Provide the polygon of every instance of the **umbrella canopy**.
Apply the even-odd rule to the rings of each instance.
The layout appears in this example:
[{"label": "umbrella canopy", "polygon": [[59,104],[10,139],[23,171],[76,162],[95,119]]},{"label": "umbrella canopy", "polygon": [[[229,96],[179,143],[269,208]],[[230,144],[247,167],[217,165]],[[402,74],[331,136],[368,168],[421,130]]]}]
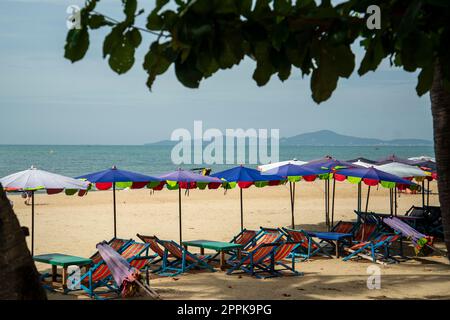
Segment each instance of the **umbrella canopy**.
[{"label": "umbrella canopy", "polygon": [[210,176],[218,178],[225,181],[224,187],[227,189],[236,187],[236,185],[240,187],[240,201],[241,223],[241,232],[243,229],[243,193],[242,189],[250,187],[252,184],[258,187],[262,187],[268,185],[276,185],[280,184],[280,182],[286,180],[282,176],[267,174],[263,174],[257,170],[250,168],[242,166],[242,165],[213,174]]},{"label": "umbrella canopy", "polygon": [[219,179],[214,177],[206,176],[189,171],[178,169],[178,170],[159,176],[160,179],[166,181],[168,189],[174,190],[178,188],[179,200],[179,230],[180,246],[182,242],[182,217],[181,194],[181,189],[188,189],[186,190],[197,188],[204,189],[207,185],[209,189],[216,189],[221,186],[223,181]]},{"label": "umbrella canopy", "polygon": [[367,185],[371,186],[375,186],[380,183],[383,187],[392,188],[398,185],[409,185],[407,186],[416,185],[410,181],[389,173],[385,172],[373,167],[369,168],[357,168],[341,169],[336,171],[334,175],[335,179],[339,181],[348,180],[355,183],[363,182]]},{"label": "umbrella canopy", "polygon": [[256,168],[262,172],[263,172],[276,168],[289,164],[295,165],[299,166],[307,163],[306,161],[302,161],[295,159],[292,160],[282,161],[281,162],[271,163],[265,165],[261,165]]},{"label": "umbrella canopy", "polygon": [[114,237],[118,236],[117,235],[116,202],[116,187],[123,188],[129,187],[133,189],[147,187],[157,189],[161,189],[164,184],[162,180],[156,177],[146,175],[129,171],[117,169],[115,165],[113,167],[105,170],[78,176],[77,179],[83,179],[95,184],[96,188],[99,190],[108,190],[113,187],[113,204],[114,226]]},{"label": "umbrella canopy", "polygon": [[397,157],[395,154],[393,154],[386,157],[377,160],[377,165],[380,165],[393,162],[397,162],[405,164],[413,165],[414,163],[414,161]]},{"label": "umbrella canopy", "polygon": [[32,166],[30,169],[11,174],[0,179],[0,182],[5,190],[10,191],[29,191],[46,190],[49,195],[67,190],[66,193],[71,193],[70,190],[81,191],[81,196],[89,186],[89,183],[46,171],[40,170]]},{"label": "umbrella canopy", "polygon": [[89,186],[88,182],[78,180],[68,177],[46,171],[39,170],[32,166],[30,169],[18,172],[7,176],[0,179],[0,182],[6,191],[24,191],[31,192],[32,216],[31,245],[31,254],[34,255],[34,193],[38,190],[46,190],[48,194],[55,194],[64,191],[68,195],[72,195],[78,192],[79,197],[80,196],[84,195]]},{"label": "umbrella canopy", "polygon": [[383,165],[375,166],[376,169],[395,175],[402,178],[415,178],[418,180],[423,180],[424,177],[428,176],[424,171],[419,168],[415,166],[405,164],[397,162],[390,162],[392,163],[387,163]]},{"label": "umbrella canopy", "polygon": [[367,168],[374,166],[374,164],[362,161],[363,160],[359,160],[355,162],[353,162],[354,165]]},{"label": "umbrella canopy", "polygon": [[360,162],[368,164],[376,164],[377,162],[378,161],[371,160],[367,158],[362,157],[358,157],[358,158],[347,160],[345,161],[351,163]]},{"label": "umbrella canopy", "polygon": [[423,155],[422,156],[414,157],[407,158],[409,159],[407,160],[418,161],[428,161],[436,163],[435,158],[429,156]]}]

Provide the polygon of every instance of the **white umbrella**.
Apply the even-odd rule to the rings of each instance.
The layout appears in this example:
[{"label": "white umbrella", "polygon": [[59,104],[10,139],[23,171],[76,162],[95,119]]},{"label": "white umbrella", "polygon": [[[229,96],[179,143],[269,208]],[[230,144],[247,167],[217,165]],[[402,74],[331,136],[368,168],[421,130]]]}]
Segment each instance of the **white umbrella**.
[{"label": "white umbrella", "polygon": [[424,171],[419,168],[415,166],[405,164],[397,162],[393,162],[389,163],[377,166],[373,166],[377,169],[403,178],[417,178],[426,177],[427,175]]},{"label": "white umbrella", "polygon": [[[398,162],[390,162],[382,165],[374,166],[374,168],[397,176],[403,178],[414,178],[417,180],[422,180],[428,175],[424,171],[419,168],[415,166],[410,165]],[[395,188],[393,194],[391,191],[390,198],[394,197],[394,209],[396,214],[397,208],[397,193]],[[369,190],[366,205],[366,209],[369,195]],[[391,207],[391,213],[392,211],[392,205]],[[423,182],[422,185],[423,188]]]},{"label": "white umbrella", "polygon": [[0,182],[6,191],[24,191],[31,192],[32,208],[32,221],[31,244],[31,253],[33,256],[34,250],[34,192],[38,190],[46,190],[48,194],[53,194],[61,192],[65,190],[68,195],[76,193],[77,191],[80,196],[84,195],[89,186],[88,182],[75,179],[41,170],[39,170],[32,166],[30,169],[18,172],[7,176],[0,179]]},{"label": "white umbrella", "polygon": [[352,163],[354,164],[362,167],[369,168],[375,165],[372,165],[374,164],[369,163],[359,160],[355,162]]},{"label": "white umbrella", "polygon": [[422,156],[412,157],[408,158],[408,160],[419,161],[427,161],[436,162],[435,159],[435,158],[429,156],[423,155]]},{"label": "white umbrella", "polygon": [[257,168],[262,172],[263,172],[276,168],[289,164],[298,165],[302,165],[307,163],[308,162],[298,160],[294,158],[293,160],[281,161],[282,162],[271,163],[263,165],[258,166]]}]

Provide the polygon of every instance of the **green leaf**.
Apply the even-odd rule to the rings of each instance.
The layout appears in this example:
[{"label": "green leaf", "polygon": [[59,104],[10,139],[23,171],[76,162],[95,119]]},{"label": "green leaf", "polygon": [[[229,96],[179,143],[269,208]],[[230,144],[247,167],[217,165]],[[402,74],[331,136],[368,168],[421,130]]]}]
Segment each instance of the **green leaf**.
[{"label": "green leaf", "polygon": [[358,72],[359,76],[363,75],[369,71],[375,71],[385,55],[383,47],[381,41],[379,37],[374,38],[369,40],[369,43],[366,49],[365,55],[361,62]]},{"label": "green leaf", "polygon": [[126,20],[128,23],[132,23],[134,20],[134,16],[136,12],[137,8],[137,0],[122,0],[122,1],[124,4],[124,12],[126,16]]},{"label": "green leaf", "polygon": [[125,36],[126,36],[128,41],[136,48],[139,46],[142,40],[142,37],[138,29],[134,28],[126,32]]},{"label": "green leaf", "polygon": [[326,64],[322,64],[317,68],[313,70],[311,78],[311,83],[312,97],[315,102],[320,103],[326,100],[331,96],[332,92],[336,89],[338,80],[338,76],[333,70],[333,68]]},{"label": "green leaf", "polygon": [[148,16],[146,25],[147,29],[152,30],[160,30],[162,27],[164,22],[162,18],[158,14],[156,11],[152,11],[152,13]]},{"label": "green leaf", "polygon": [[119,74],[126,73],[133,65],[135,60],[134,57],[135,50],[131,43],[125,41],[120,45],[115,47],[111,53],[108,61],[110,66],[112,70]]},{"label": "green leaf", "polygon": [[355,59],[354,55],[349,46],[345,45],[341,45],[336,47],[334,51],[334,66],[336,67],[337,73],[340,77],[348,78],[352,73],[354,69],[355,65]]},{"label": "green leaf", "polygon": [[270,62],[259,62],[258,60],[256,68],[253,74],[253,78],[256,82],[258,86],[263,86],[268,83],[273,73],[273,68]]},{"label": "green leaf", "polygon": [[116,26],[112,28],[110,33],[106,36],[103,45],[103,58],[104,58],[113,51],[114,48],[122,42],[123,36],[123,31],[125,30],[125,26],[122,24],[117,24]]},{"label": "green leaf", "polygon": [[156,40],[150,47],[149,52],[145,55],[144,59],[143,68],[148,72],[147,87],[151,90],[152,86],[157,75],[164,74],[162,73],[166,72],[175,57],[176,56],[172,53],[168,43],[159,44]]},{"label": "green leaf", "polygon": [[203,75],[200,71],[197,70],[195,66],[191,61],[191,58],[182,63],[178,59],[175,63],[175,73],[179,81],[185,86],[189,88],[198,88]]},{"label": "green leaf", "polygon": [[430,89],[432,85],[434,74],[434,68],[433,64],[423,68],[422,69],[418,77],[418,82],[416,87],[416,91],[419,96],[421,96],[430,90]]},{"label": "green leaf", "polygon": [[106,20],[103,15],[93,14],[89,16],[89,19],[88,24],[91,29],[97,29],[101,27],[109,24]]},{"label": "green leaf", "polygon": [[72,62],[78,61],[82,59],[85,55],[88,49],[89,45],[89,34],[86,28],[80,29],[73,29],[68,32],[66,39],[66,44],[64,48],[65,50],[64,57]]},{"label": "green leaf", "polygon": [[290,12],[292,7],[291,6],[291,1],[285,0],[274,0],[274,10],[277,14],[284,15],[288,15]]}]

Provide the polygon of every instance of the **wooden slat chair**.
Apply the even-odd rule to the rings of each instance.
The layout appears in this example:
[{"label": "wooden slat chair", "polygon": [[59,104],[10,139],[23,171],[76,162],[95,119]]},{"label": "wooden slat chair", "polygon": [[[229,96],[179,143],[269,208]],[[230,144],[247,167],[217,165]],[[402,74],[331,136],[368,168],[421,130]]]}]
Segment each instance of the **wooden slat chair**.
[{"label": "wooden slat chair", "polygon": [[302,257],[304,262],[313,256],[320,253],[325,255],[331,257],[325,250],[325,246],[322,246],[317,242],[303,230],[298,230],[286,228],[283,228],[283,230],[287,235],[289,240],[299,243],[299,245],[293,253],[294,257]]},{"label": "wooden slat chair", "polygon": [[[148,243],[149,245],[150,250],[152,250],[155,254],[155,258],[152,262],[152,264],[156,264],[164,259],[164,249],[158,242],[159,238],[156,236],[150,236],[138,234],[136,236],[141,239],[144,243]],[[168,254],[168,258],[173,258],[172,254]],[[154,272],[155,272],[161,268],[159,268],[153,271]]]},{"label": "wooden slat chair", "polygon": [[351,233],[355,226],[355,223],[353,222],[343,221],[339,221],[331,230],[331,232],[344,233]]},{"label": "wooden slat chair", "polygon": [[[281,270],[289,270],[295,275],[302,275],[295,270],[295,257],[290,258],[292,266],[288,266],[281,261],[285,260],[299,245],[299,243],[293,242],[274,242],[272,243],[261,243],[244,257],[240,259],[226,261],[232,267],[227,271],[227,275],[231,275],[234,272],[239,271],[247,273],[258,278],[262,278],[278,276],[282,276]],[[279,264],[285,269],[275,269]],[[261,275],[261,273],[268,273],[268,276]]]},{"label": "wooden slat chair", "polygon": [[377,224],[367,223],[361,223],[359,224],[358,224],[353,232],[354,236],[353,237],[353,241],[357,243],[361,242],[365,242],[375,237],[377,233],[377,228],[378,228]]},{"label": "wooden slat chair", "polygon": [[[101,260],[80,277],[79,282],[81,289],[88,293],[90,297],[101,298],[101,294],[108,293],[117,289],[111,282],[111,272],[103,260]],[[133,242],[130,243],[118,252],[123,257],[134,267],[139,270],[146,266],[154,257],[143,256],[142,254],[148,250],[149,244]],[[95,290],[100,287],[106,287],[109,289],[101,292],[95,292]]]},{"label": "wooden slat chair", "polygon": [[[112,239],[107,242],[108,245],[118,252],[128,244],[129,244],[134,241],[131,239],[112,238]],[[94,265],[98,263],[103,259],[97,250],[90,258],[93,262]]]},{"label": "wooden slat chair", "polygon": [[[158,275],[165,276],[175,276],[181,274],[190,270],[194,268],[206,269],[213,272],[216,271],[206,262],[212,257],[209,255],[200,255],[194,254],[190,252],[186,249],[181,246],[177,243],[173,241],[169,241],[163,240],[158,239],[157,242],[164,248],[164,252],[163,261],[161,268],[157,273]],[[176,260],[171,262],[169,259],[169,254]]]},{"label": "wooden slat chair", "polygon": [[343,261],[347,261],[353,258],[357,258],[357,257],[369,260],[375,263],[385,264],[399,262],[395,258],[390,255],[390,248],[392,244],[396,241],[400,239],[400,234],[384,234],[379,236],[375,239],[370,241],[361,242],[356,244],[349,248],[344,249],[351,254],[343,258]]}]

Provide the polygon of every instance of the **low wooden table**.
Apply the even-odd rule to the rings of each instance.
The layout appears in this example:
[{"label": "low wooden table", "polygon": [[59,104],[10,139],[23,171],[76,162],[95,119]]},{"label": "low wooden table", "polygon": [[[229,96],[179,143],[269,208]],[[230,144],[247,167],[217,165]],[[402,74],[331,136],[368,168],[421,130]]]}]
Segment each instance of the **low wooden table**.
[{"label": "low wooden table", "polygon": [[45,254],[33,256],[34,261],[42,263],[50,264],[52,267],[52,282],[57,282],[57,268],[58,266],[62,267],[62,280],[61,282],[64,292],[67,288],[67,268],[72,265],[75,265],[80,267],[92,265],[92,261],[91,259],[75,256],[57,253],[52,253],[50,254]]},{"label": "low wooden table", "polygon": [[239,257],[240,255],[240,251],[243,245],[234,243],[208,240],[195,240],[191,241],[185,241],[181,242],[186,249],[190,246],[200,248],[200,254],[204,256],[204,249],[209,249],[217,251],[220,255],[220,261],[219,265],[222,270],[224,269],[226,264],[225,261],[225,253],[233,250],[237,250]]},{"label": "low wooden table", "polygon": [[350,244],[354,235],[350,233],[327,232],[321,232],[307,231],[308,235],[312,236],[310,237],[315,237],[330,243],[335,246],[335,252],[336,258],[340,258],[340,253],[339,251],[341,242],[346,239],[350,241]]}]

